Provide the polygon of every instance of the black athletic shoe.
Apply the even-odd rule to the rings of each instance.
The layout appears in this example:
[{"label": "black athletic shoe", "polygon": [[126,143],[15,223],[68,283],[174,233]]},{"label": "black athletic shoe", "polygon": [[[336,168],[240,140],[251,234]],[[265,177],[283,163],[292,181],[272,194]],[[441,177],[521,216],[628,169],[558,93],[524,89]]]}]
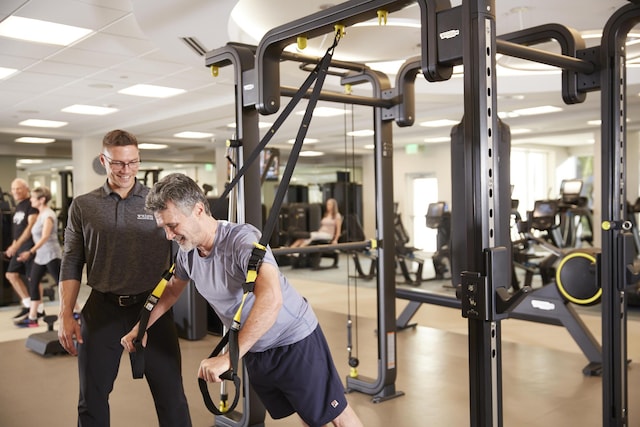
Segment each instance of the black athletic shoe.
[{"label": "black athletic shoe", "polygon": [[26,307],[22,307],[21,311],[16,315],[12,317],[14,318],[13,319],[21,320],[21,318],[24,318],[29,313],[30,309]]}]

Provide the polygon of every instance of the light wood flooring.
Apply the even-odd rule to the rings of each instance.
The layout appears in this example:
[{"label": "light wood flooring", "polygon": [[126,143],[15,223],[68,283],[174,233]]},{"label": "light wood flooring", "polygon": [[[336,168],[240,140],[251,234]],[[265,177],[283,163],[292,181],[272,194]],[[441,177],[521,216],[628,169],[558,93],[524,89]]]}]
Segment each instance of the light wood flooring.
[{"label": "light wood flooring", "polygon": [[[388,426],[403,427],[422,426],[453,427],[469,425],[467,333],[467,322],[456,309],[423,304],[414,319],[419,326],[397,333],[397,373],[396,388],[405,395],[382,403],[372,403],[371,396],[357,392],[348,394],[348,399],[367,427]],[[601,381],[599,377],[586,377],[581,372],[587,361],[566,330],[560,327],[510,319],[502,322],[503,394],[504,425],[510,427],[601,426]],[[0,307],[0,427],[40,426],[63,427],[75,425],[78,387],[76,360],[70,356],[43,357],[27,349],[24,342],[30,334],[45,331],[45,326],[26,330],[15,328],[9,319],[18,311],[16,306]],[[315,271],[283,267],[284,272],[314,307],[330,345],[339,371],[346,378],[348,372],[346,327],[348,303],[357,328],[356,354],[360,361],[359,374],[376,378],[377,345],[376,340],[376,295],[373,281],[357,280],[357,293],[353,279],[346,287],[348,274],[355,271],[344,257],[338,269]],[[124,357],[111,400],[112,427],[157,425],[153,404],[145,381],[131,379],[128,357]],[[212,349],[219,337],[209,335],[198,341],[181,340],[184,382],[194,426],[214,426],[214,418],[205,408],[197,386],[196,376],[198,364]],[[629,357],[632,361],[629,368],[629,402],[631,426],[640,426],[640,314],[636,309],[630,312],[628,327]],[[598,309],[580,310],[581,318],[599,340],[601,327]],[[266,426],[300,426],[297,416],[275,421],[266,416]],[[46,312],[57,314],[57,301],[46,302]],[[397,299],[396,305],[398,314],[408,302]],[[430,286],[442,287],[438,283],[430,282]]]}]

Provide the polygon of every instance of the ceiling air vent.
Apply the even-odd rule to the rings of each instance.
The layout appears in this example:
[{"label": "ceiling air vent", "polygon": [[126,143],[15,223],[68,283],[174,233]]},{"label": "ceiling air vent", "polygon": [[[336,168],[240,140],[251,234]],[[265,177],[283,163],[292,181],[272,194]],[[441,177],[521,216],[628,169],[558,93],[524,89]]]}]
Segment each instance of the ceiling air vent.
[{"label": "ceiling air vent", "polygon": [[207,51],[197,39],[193,37],[181,37],[180,39],[199,56],[203,56],[205,55]]}]

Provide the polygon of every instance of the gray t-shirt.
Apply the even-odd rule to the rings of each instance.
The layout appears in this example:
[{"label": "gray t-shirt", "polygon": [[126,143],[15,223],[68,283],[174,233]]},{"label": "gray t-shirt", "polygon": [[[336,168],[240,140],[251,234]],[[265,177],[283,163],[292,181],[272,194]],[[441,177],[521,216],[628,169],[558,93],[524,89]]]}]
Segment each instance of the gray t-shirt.
[{"label": "gray t-shirt", "polygon": [[43,229],[45,221],[50,217],[52,221],[52,228],[49,237],[41,247],[37,249],[34,261],[37,264],[42,265],[46,265],[52,260],[61,258],[62,252],[57,233],[57,218],[55,213],[51,208],[47,207],[41,212],[39,214],[31,230],[33,241],[38,242],[42,237]]},{"label": "gray t-shirt", "polygon": [[[200,257],[196,250],[187,252],[180,250],[177,256],[175,275],[182,280],[191,279],[200,293],[209,303],[225,326],[229,327],[240,304],[243,293],[242,285],[246,282],[247,267],[255,242],[259,242],[260,232],[251,224],[237,224],[219,220],[212,251],[206,258]],[[283,297],[283,304],[275,323],[269,331],[257,341],[250,351],[257,352],[298,342],[312,333],[318,325],[317,317],[308,303],[293,287],[283,274],[279,272],[281,290]],[[241,319],[241,323],[246,319],[255,299],[251,292],[245,302]],[[269,247],[263,261],[278,267]]]}]

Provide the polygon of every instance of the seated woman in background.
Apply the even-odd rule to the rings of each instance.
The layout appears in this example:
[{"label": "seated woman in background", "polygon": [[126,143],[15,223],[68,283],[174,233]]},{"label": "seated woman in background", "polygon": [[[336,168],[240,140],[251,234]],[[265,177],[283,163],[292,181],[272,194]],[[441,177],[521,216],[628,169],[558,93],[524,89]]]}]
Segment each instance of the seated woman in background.
[{"label": "seated woman in background", "polygon": [[320,223],[320,228],[316,231],[312,231],[309,238],[298,239],[293,242],[290,247],[298,247],[307,246],[315,241],[328,241],[332,244],[337,244],[340,236],[342,227],[342,216],[339,211],[337,201],[332,198],[326,200],[325,211]]}]

